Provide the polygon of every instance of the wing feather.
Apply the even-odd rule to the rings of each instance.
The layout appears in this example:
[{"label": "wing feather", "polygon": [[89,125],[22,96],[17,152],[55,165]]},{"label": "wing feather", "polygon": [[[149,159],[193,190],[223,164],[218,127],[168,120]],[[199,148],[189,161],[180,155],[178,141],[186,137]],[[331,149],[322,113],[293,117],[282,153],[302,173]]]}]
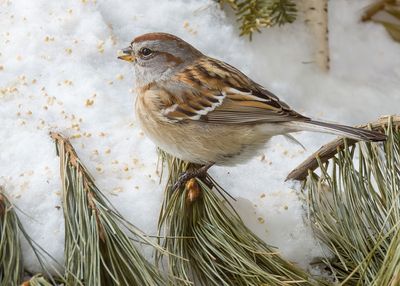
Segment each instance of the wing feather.
[{"label": "wing feather", "polygon": [[[187,67],[172,79],[172,83],[176,83],[173,89],[165,92],[170,96],[167,101],[170,105],[165,105],[161,112],[168,120],[177,121],[195,120],[213,123],[228,124],[252,124],[272,122],[307,121],[310,119],[294,111],[285,103],[279,100],[279,98],[258,84],[254,82],[245,75],[235,68],[227,64],[217,60],[206,57],[202,58],[192,65]],[[166,83],[163,89],[168,89]]]}]

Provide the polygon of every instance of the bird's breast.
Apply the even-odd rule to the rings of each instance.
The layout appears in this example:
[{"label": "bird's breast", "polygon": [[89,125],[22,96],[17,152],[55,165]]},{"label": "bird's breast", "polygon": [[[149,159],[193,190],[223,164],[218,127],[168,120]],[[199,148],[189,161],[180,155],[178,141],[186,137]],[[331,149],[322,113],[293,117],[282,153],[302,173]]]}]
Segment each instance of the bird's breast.
[{"label": "bird's breast", "polygon": [[135,107],[137,120],[146,136],[154,142],[159,147],[165,151],[176,157],[188,160],[188,157],[182,158],[182,153],[185,153],[184,147],[180,143],[185,137],[189,133],[184,126],[182,129],[182,124],[173,124],[164,119],[157,105],[157,99],[148,94],[139,94],[136,100]]}]

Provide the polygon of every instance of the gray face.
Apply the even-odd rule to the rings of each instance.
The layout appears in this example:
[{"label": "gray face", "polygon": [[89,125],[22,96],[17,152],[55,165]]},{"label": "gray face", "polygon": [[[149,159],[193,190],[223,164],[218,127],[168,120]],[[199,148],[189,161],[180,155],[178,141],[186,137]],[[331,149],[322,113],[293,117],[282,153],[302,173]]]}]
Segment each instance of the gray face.
[{"label": "gray face", "polygon": [[174,39],[162,40],[155,39],[151,40],[137,42],[133,41],[130,47],[124,50],[124,53],[131,53],[134,59],[133,62],[135,69],[135,74],[137,86],[142,86],[152,82],[168,79],[175,73],[189,64],[202,55],[200,52],[182,40],[178,39]]}]

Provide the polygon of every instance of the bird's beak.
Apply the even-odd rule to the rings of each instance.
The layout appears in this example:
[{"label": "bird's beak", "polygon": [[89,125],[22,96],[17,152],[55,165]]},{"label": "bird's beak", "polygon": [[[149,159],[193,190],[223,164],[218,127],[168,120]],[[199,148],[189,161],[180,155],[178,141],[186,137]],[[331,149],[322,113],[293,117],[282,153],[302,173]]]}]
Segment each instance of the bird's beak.
[{"label": "bird's beak", "polygon": [[133,54],[133,50],[129,47],[118,51],[117,53],[118,59],[124,60],[130,62],[136,61],[135,60],[135,56]]}]

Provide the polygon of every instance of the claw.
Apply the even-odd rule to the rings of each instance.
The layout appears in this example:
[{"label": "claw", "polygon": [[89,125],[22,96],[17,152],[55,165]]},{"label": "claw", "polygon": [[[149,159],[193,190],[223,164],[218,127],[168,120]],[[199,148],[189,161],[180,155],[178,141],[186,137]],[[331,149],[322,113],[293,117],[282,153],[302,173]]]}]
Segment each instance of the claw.
[{"label": "claw", "polygon": [[175,183],[173,187],[173,189],[174,191],[180,189],[186,182],[195,177],[191,172],[187,171],[187,172],[181,174],[177,181]]},{"label": "claw", "polygon": [[214,165],[214,163],[210,163],[208,164],[203,166],[195,170],[187,171],[180,175],[180,176],[173,186],[173,188],[172,188],[174,191],[179,189],[184,185],[191,179],[199,177],[203,177],[206,175],[209,168]]}]

